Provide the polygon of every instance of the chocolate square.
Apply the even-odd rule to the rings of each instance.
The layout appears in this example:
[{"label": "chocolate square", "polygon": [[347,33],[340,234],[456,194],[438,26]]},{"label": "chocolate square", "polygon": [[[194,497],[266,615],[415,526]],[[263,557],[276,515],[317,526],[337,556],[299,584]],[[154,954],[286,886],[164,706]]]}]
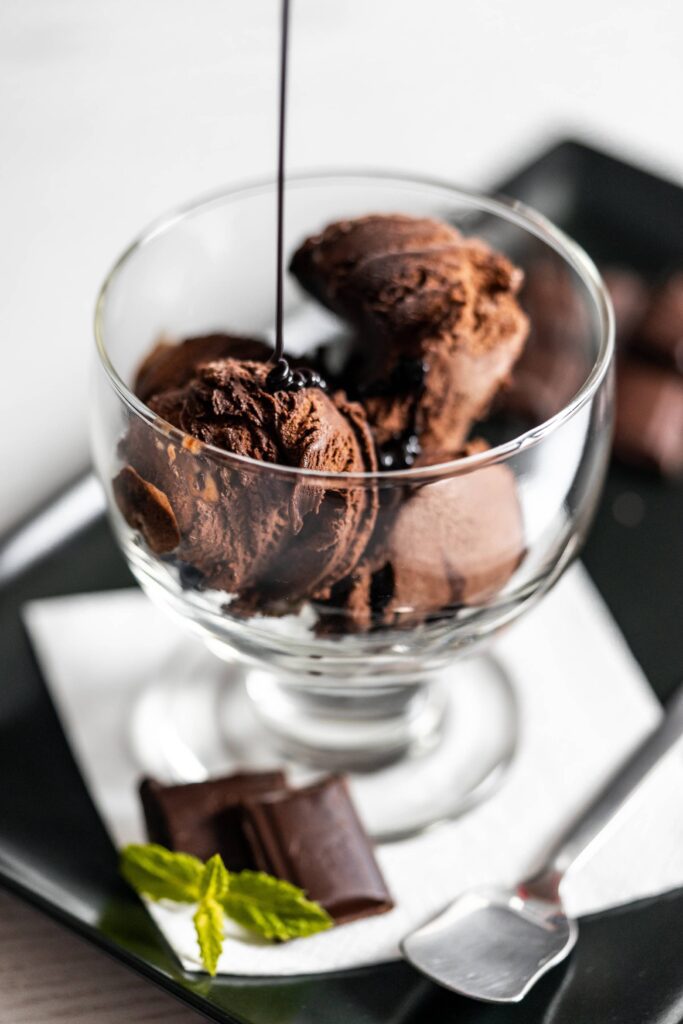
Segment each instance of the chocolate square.
[{"label": "chocolate square", "polygon": [[683,375],[683,270],[671,275],[655,293],[636,341],[636,347],[646,355],[660,360]]},{"label": "chocolate square", "polygon": [[244,829],[253,850],[259,869],[301,887],[312,900],[318,901],[339,924],[392,909],[393,903],[374,856],[373,849],[353,806],[345,780],[338,776],[330,776],[317,783],[297,790],[246,799],[244,803]]},{"label": "chocolate square", "polygon": [[630,358],[618,365],[617,382],[617,412],[614,444],[615,452],[624,462],[656,470],[663,475],[672,477],[683,473],[683,379],[673,371]]},{"label": "chocolate square", "polygon": [[139,788],[149,840],[173,850],[192,854],[205,861],[218,852],[229,870],[255,869],[257,865],[250,845],[245,836],[242,825],[242,799],[262,794],[286,791],[286,775],[281,771],[254,773],[241,773],[197,783],[165,786],[153,779],[144,779]]},{"label": "chocolate square", "polygon": [[622,352],[630,345],[646,314],[650,298],[650,288],[642,276],[630,268],[622,266],[602,267],[602,276],[613,304],[617,348]]}]

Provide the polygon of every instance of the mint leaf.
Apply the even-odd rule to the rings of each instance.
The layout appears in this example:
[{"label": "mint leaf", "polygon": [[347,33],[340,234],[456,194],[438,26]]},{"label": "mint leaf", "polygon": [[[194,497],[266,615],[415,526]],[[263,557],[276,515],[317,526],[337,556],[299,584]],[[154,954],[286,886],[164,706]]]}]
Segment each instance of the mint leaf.
[{"label": "mint leaf", "polygon": [[205,864],[199,887],[199,899],[212,899],[220,901],[223,895],[227,892],[229,884],[229,874],[219,854],[214,854]]},{"label": "mint leaf", "polygon": [[329,928],[333,925],[332,919],[320,905],[307,899],[303,891],[290,883],[282,881],[260,872],[244,871],[229,876],[229,885],[221,900],[226,915],[245,928],[267,939],[278,939],[282,941],[311,935]]},{"label": "mint leaf", "polygon": [[123,848],[121,855],[120,868],[122,875],[137,892],[154,900],[166,899],[186,903],[196,902],[200,897],[200,885],[206,869],[199,859],[188,854],[173,852],[155,844],[131,844]]},{"label": "mint leaf", "polygon": [[223,924],[224,913],[221,905],[214,897],[206,896],[201,900],[193,918],[203,965],[210,975],[215,976],[219,957],[222,949],[224,933]]},{"label": "mint leaf", "polygon": [[223,944],[225,914],[246,929],[266,939],[283,941],[308,936],[332,927],[333,921],[320,905],[307,899],[303,891],[292,884],[259,872],[245,871],[234,874],[228,872],[220,856],[216,854],[204,864],[197,858],[187,854],[170,851],[156,844],[130,844],[121,851],[121,874],[137,892],[155,900],[166,899],[183,903],[197,903],[193,917],[202,963],[209,974],[215,975]]}]

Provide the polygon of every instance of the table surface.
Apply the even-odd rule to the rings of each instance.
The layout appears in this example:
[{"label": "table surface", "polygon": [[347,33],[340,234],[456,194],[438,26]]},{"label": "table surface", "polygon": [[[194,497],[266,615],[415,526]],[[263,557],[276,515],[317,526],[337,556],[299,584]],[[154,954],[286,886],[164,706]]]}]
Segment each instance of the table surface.
[{"label": "table surface", "polygon": [[[17,436],[0,451],[0,531],[14,523],[87,460],[87,380],[94,295],[113,257],[155,214],[194,194],[273,171],[277,0],[242,5],[206,0],[199,7],[188,0],[122,0],[113,6],[101,0],[5,0],[0,8],[0,128],[3,157],[0,335],[3,339],[4,371],[0,376],[0,408]],[[668,0],[638,2],[578,0],[568,9],[531,0],[462,5],[443,0],[374,0],[297,0],[295,12],[289,151],[290,168],[376,166],[433,175],[484,188],[553,137],[578,133],[683,182],[683,135],[675,129],[683,79],[678,43],[683,29],[683,6]],[[200,1020],[198,1016],[10,895],[0,894],[0,1024],[37,1024],[65,1019],[74,1024]]]},{"label": "table surface", "polygon": [[0,892],[0,1024],[56,1024],[61,1021],[71,1024],[147,1024],[153,1022],[168,1024],[196,1024],[205,1018],[180,1004],[169,995],[106,956],[86,942],[8,893]]}]

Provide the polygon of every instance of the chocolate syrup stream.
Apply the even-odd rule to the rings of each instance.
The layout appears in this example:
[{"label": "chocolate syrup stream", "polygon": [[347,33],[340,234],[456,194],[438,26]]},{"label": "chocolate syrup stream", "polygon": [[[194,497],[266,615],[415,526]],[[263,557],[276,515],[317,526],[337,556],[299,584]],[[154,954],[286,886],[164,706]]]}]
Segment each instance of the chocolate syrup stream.
[{"label": "chocolate syrup stream", "polygon": [[284,205],[286,105],[288,40],[289,28],[289,0],[282,0],[279,96],[279,135],[278,158],[277,207],[277,270],[275,364],[283,359],[284,351],[283,332],[284,248]]},{"label": "chocolate syrup stream", "polygon": [[267,377],[266,382],[271,391],[294,390],[314,386],[324,386],[318,374],[310,369],[291,369],[284,355],[283,323],[284,289],[284,207],[286,110],[287,68],[290,0],[282,0],[279,93],[279,132],[278,155],[277,206],[277,243],[276,317],[274,365]]}]

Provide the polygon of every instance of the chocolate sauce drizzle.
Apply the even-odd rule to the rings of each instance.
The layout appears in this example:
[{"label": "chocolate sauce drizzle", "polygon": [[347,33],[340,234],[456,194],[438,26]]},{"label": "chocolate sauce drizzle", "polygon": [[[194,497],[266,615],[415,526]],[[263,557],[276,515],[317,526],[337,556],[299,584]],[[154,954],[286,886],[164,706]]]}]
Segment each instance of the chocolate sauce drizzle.
[{"label": "chocolate sauce drizzle", "polygon": [[428,368],[427,363],[420,359],[404,359],[397,364],[391,374],[384,381],[375,381],[363,388],[359,389],[360,396],[375,395],[390,396],[408,393],[415,395],[410,424],[405,431],[378,447],[379,468],[386,470],[404,469],[412,466],[421,452],[416,420],[419,401],[424,389],[424,383]]},{"label": "chocolate sauce drizzle", "polygon": [[271,391],[296,390],[308,387],[316,387],[325,388],[325,383],[315,370],[308,368],[290,368],[287,358],[281,357],[277,358],[276,352],[277,361],[266,378],[266,383]]},{"label": "chocolate sauce drizzle", "polygon": [[283,323],[284,261],[284,208],[286,109],[287,67],[290,0],[282,0],[281,19],[280,75],[279,84],[279,132],[278,155],[277,206],[277,243],[276,317],[274,365],[266,379],[266,384],[271,391],[297,390],[307,387],[325,387],[324,383],[316,371],[306,368],[292,369],[284,355]]}]

